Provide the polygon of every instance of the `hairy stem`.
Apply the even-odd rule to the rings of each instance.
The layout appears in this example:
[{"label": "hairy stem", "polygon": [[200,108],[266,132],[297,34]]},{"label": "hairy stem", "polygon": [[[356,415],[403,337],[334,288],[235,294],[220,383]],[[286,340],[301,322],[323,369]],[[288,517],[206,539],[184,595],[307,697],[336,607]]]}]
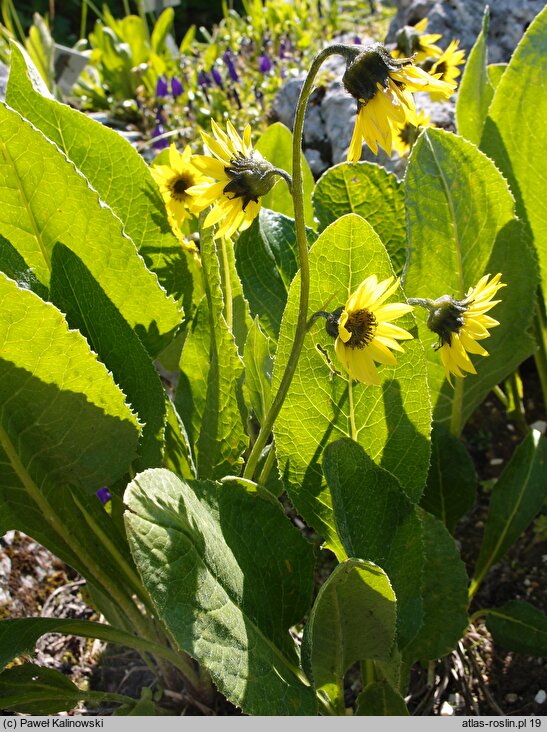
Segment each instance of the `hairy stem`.
[{"label": "hairy stem", "polygon": [[282,406],[292,380],[303,345],[306,333],[310,283],[309,276],[308,244],[307,240],[304,213],[304,199],[301,151],[305,112],[318,70],[327,57],[334,54],[346,56],[349,48],[341,44],[335,44],[323,50],[314,58],[300,93],[296,111],[293,134],[292,192],[295,222],[295,227],[300,269],[300,296],[297,322],[292,346],[279,387],[268,412],[265,417],[250,454],[242,477],[250,479],[254,477],[259,457],[270,436],[273,426]]}]

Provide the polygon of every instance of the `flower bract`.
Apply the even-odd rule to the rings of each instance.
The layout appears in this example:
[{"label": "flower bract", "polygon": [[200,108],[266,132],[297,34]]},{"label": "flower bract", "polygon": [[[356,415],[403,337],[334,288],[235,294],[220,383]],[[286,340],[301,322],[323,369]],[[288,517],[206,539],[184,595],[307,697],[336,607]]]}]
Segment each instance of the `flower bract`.
[{"label": "flower bract", "polygon": [[455,85],[444,82],[413,64],[412,59],[393,59],[385,48],[378,43],[367,47],[347,67],[343,79],[346,90],[354,96],[358,103],[358,112],[347,156],[348,162],[357,162],[361,156],[363,140],[376,155],[380,146],[391,156],[393,142],[392,125],[401,125],[407,122],[416,125],[416,113],[413,92],[425,92],[436,93],[447,98],[452,94]]},{"label": "flower bract", "polygon": [[154,165],[150,168],[152,176],[157,184],[164,199],[168,212],[173,218],[176,223],[180,225],[181,221],[199,213],[199,209],[196,205],[194,200],[188,193],[188,189],[206,180],[202,173],[193,165],[190,147],[186,146],[181,154],[172,143],[169,150],[169,165]]},{"label": "flower bract", "polygon": [[391,351],[404,351],[397,341],[411,339],[413,335],[391,322],[411,311],[413,307],[405,303],[386,303],[387,299],[399,288],[399,280],[391,277],[378,283],[377,275],[371,275],[364,280],[339,312],[335,348],[338,359],[351,378],[369,384],[380,385],[380,378],[375,364],[396,365],[396,359]]},{"label": "flower bract", "polygon": [[226,133],[212,120],[211,124],[214,137],[202,131],[202,138],[212,155],[197,155],[193,157],[194,164],[203,174],[215,180],[194,186],[188,193],[194,197],[194,204],[201,210],[213,205],[204,222],[204,228],[220,223],[214,237],[230,236],[237,230],[243,231],[249,227],[261,208],[260,197],[266,194],[274,184],[274,168],[251,146],[251,126],[247,125],[241,137],[229,120]]},{"label": "flower bract", "polygon": [[501,301],[493,299],[500,288],[506,286],[501,281],[501,274],[497,273],[489,282],[490,275],[483,276],[476,286],[470,288],[463,300],[455,300],[449,296],[444,296],[433,302],[427,324],[439,337],[438,348],[447,378],[451,382],[451,374],[461,377],[465,376],[465,372],[475,374],[476,370],[468,354],[488,356],[488,352],[478,342],[490,336],[489,328],[496,327],[500,323],[485,313]]}]

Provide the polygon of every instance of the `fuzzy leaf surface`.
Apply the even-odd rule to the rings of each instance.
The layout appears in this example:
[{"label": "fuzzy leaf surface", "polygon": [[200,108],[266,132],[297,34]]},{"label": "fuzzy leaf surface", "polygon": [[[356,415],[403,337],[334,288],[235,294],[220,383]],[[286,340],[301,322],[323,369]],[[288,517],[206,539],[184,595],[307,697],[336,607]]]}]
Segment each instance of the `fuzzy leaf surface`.
[{"label": "fuzzy leaf surface", "polygon": [[[533,253],[528,243],[521,223],[514,218],[514,201],[504,179],[491,161],[472,144],[451,133],[435,129],[427,129],[421,135],[413,149],[405,178],[410,254],[404,283],[407,296],[434,299],[447,294],[461,300],[484,274],[502,272],[502,281],[508,285],[499,292],[501,302],[489,313],[500,323],[482,343],[490,357],[471,356],[478,374],[464,378],[461,411],[461,427],[490,390],[514,370],[534,349],[533,341],[526,331],[532,318],[537,271]],[[427,358],[428,379],[435,420],[445,422],[451,418],[456,391],[448,384],[439,354],[432,349],[439,338],[426,327],[427,312],[420,307],[416,312],[419,336],[424,345]]]},{"label": "fuzzy leaf surface", "polygon": [[355,164],[341,163],[330,168],[321,176],[314,191],[313,202],[320,232],[344,214],[352,212],[364,217],[377,233],[390,256],[393,267],[397,274],[401,274],[407,255],[407,244],[404,190],[403,184],[393,174],[386,171],[383,167],[367,162],[359,162]]},{"label": "fuzzy leaf surface", "polygon": [[148,470],[136,477],[126,491],[126,524],[131,548],[140,573],[160,616],[177,645],[199,661],[229,700],[250,714],[315,714],[314,692],[303,680],[294,643],[287,629],[302,618],[311,600],[313,561],[312,549],[286,518],[278,505],[260,497],[252,483],[233,480],[221,484],[204,481],[184,482],[166,470]]},{"label": "fuzzy leaf surface", "polygon": [[357,707],[355,713],[356,716],[408,716],[408,709],[402,696],[391,685],[387,680],[370,683],[357,698]]},{"label": "fuzzy leaf surface", "polygon": [[[326,333],[323,319],[318,319],[307,333],[290,389],[274,428],[279,466],[290,497],[299,512],[327,541],[340,558],[345,557],[334,527],[330,495],[324,479],[321,463],[323,450],[329,443],[341,437],[351,437],[359,443],[371,458],[402,481],[410,499],[418,502],[424,485],[429,463],[430,416],[423,349],[418,340],[404,341],[404,353],[397,353],[397,366],[379,368],[383,383],[378,387],[350,381],[336,360],[333,339]],[[309,315],[321,310],[333,311],[347,301],[348,297],[368,275],[376,274],[379,281],[393,274],[386,250],[368,223],[353,213],[326,228],[310,251],[310,290]],[[273,389],[277,388],[291,347],[297,319],[300,279],[298,274],[292,284],[281,328],[273,378]],[[396,321],[402,328],[414,330],[414,317],[410,314]],[[404,302],[404,296],[400,290],[393,299]]]}]

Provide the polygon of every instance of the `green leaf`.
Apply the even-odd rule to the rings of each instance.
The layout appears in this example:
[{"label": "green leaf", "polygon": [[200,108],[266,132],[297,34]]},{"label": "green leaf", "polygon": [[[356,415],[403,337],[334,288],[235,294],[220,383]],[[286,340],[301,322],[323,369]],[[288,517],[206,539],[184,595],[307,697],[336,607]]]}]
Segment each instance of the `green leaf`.
[{"label": "green leaf", "polygon": [[488,74],[488,78],[492,87],[496,90],[502,77],[505,70],[508,64],[504,63],[498,63],[496,64],[489,64],[487,68]]},{"label": "green leaf", "polygon": [[159,655],[164,658],[168,659],[173,656],[173,651],[166,647],[159,646],[150,641],[105,624],[87,621],[68,619],[34,617],[0,620],[0,670],[20,655],[33,653],[37,639],[48,633],[59,633],[93,639],[97,639],[122,646]]},{"label": "green leaf", "polygon": [[172,29],[174,20],[174,11],[172,7],[166,7],[161,14],[155,24],[151,34],[150,45],[152,51],[157,54],[162,54],[166,49],[166,38]]},{"label": "green leaf", "polygon": [[[293,138],[290,130],[280,122],[276,122],[267,128],[255,145],[255,149],[275,167],[282,169],[292,175],[292,154]],[[261,198],[262,205],[266,208],[290,217],[294,217],[293,200],[285,180],[279,178],[271,191]],[[305,156],[301,154],[304,196],[304,214],[306,225],[315,228],[313,210],[311,199],[314,186],[314,180]]]},{"label": "green leaf", "polygon": [[[186,254],[171,230],[162,197],[146,163],[130,144],[115,131],[100,124],[89,117],[50,98],[45,98],[32,80],[32,68],[17,45],[12,43],[10,74],[6,96],[7,102],[60,148],[86,178],[101,198],[122,222],[125,233],[130,237],[149,268],[155,272],[162,287],[179,302],[183,304],[186,313],[191,314],[192,280],[195,264],[191,255]],[[151,307],[159,308],[156,315],[175,318],[174,304],[166,301],[160,306],[159,302]],[[124,291],[125,298],[130,293],[138,294],[139,285],[128,277]],[[53,171],[43,169],[44,181],[55,179]],[[120,249],[119,234],[112,241],[112,250]]]},{"label": "green leaf", "polygon": [[[105,576],[120,578],[120,564],[112,561],[112,553],[122,561],[123,572],[131,562],[125,542],[93,493],[101,486],[110,484],[126,473],[135,456],[140,429],[135,416],[126,404],[124,396],[78,331],[70,330],[61,313],[53,306],[44,302],[31,292],[19,289],[14,282],[0,274],[0,401],[3,406],[0,427],[0,535],[11,528],[25,531],[87,577],[90,564],[99,563]],[[98,534],[108,537],[109,546],[98,538]]]},{"label": "green leaf", "polygon": [[431,462],[425,489],[421,502],[421,506],[442,521],[450,533],[453,533],[456,524],[461,517],[474,505],[477,481],[474,465],[469,454],[461,441],[440,425],[435,425],[432,432],[432,445]]},{"label": "green leaf", "polygon": [[244,352],[245,374],[245,389],[248,406],[261,424],[271,402],[271,377],[273,366],[273,362],[270,350],[271,341],[263,332],[260,327],[258,318],[255,318],[248,334]]},{"label": "green leaf", "polygon": [[286,304],[289,286],[298,269],[294,220],[263,208],[249,229],[241,233],[236,246],[236,259],[237,271],[243,285],[243,289],[253,317],[259,316],[262,327],[270,338],[277,342],[282,315]]},{"label": "green leaf", "polygon": [[184,423],[192,450],[198,478],[217,478],[236,472],[247,441],[242,414],[241,382],[244,368],[232,333],[226,321],[217,247],[210,228],[201,233],[201,248],[206,296],[198,308],[183,348],[180,367],[181,371],[175,399],[175,405]]},{"label": "green leaf", "polygon": [[248,332],[252,323],[248,304],[244,296],[242,285],[237,272],[233,244],[230,238],[222,237],[213,241],[215,254],[220,274],[220,285],[222,289],[223,301],[223,314],[229,329],[232,333],[240,355],[242,355]]},{"label": "green leaf", "polygon": [[356,716],[408,716],[408,710],[403,698],[391,685],[388,681],[384,680],[369,684],[357,698],[357,707],[355,713]]},{"label": "green leaf", "polygon": [[[329,491],[324,481],[321,465],[322,453],[327,444],[343,436],[354,437],[369,456],[399,478],[412,501],[419,500],[428,470],[430,419],[423,350],[419,340],[405,341],[405,352],[397,355],[397,367],[379,367],[383,385],[377,387],[349,381],[336,359],[333,340],[326,332],[323,320],[319,320],[308,331],[287,397],[274,427],[279,468],[292,501],[303,518],[321,534],[340,559],[346,557],[335,532]],[[348,297],[368,275],[377,274],[379,281],[393,274],[386,251],[370,225],[357,215],[349,214],[326,229],[310,250],[310,288],[309,315],[321,310],[333,311],[347,301]],[[291,348],[297,318],[300,284],[300,274],[292,283],[281,329],[273,376],[273,390],[277,389]],[[413,315],[397,320],[402,328],[413,329]],[[396,300],[405,300],[400,291]]]},{"label": "green leaf", "polygon": [[439,354],[432,349],[438,337],[426,327],[426,310],[417,309],[418,331],[427,355],[428,383],[436,421],[448,422],[455,410],[458,431],[491,389],[513,371],[534,349],[533,341],[526,332],[533,313],[536,270],[534,258],[520,223],[514,219],[512,197],[503,178],[490,160],[473,145],[453,134],[438,129],[426,129],[422,134],[413,149],[406,175],[406,191],[410,252],[404,285],[407,296],[435,299],[446,294],[462,300],[469,288],[476,285],[483,275],[500,273],[507,286],[500,293],[501,303],[490,313],[501,325],[493,329],[490,337],[481,343],[491,355],[487,358],[471,356],[478,373],[463,379],[463,394],[448,385]]},{"label": "green leaf", "polygon": [[313,550],[285,517],[278,503],[262,499],[249,481],[226,480],[222,485],[209,482],[184,482],[165,470],[148,470],[135,478],[125,493],[127,530],[134,558],[159,615],[178,647],[197,659],[228,699],[249,714],[315,714],[314,692],[304,683],[294,643],[288,631],[307,611],[311,598],[313,567]]},{"label": "green leaf", "polygon": [[136,470],[161,466],[166,408],[165,393],[158,375],[149,356],[138,337],[110,301],[99,284],[76,254],[62,244],[58,243],[53,248],[51,263],[50,300],[64,313],[70,327],[79,330],[112,374],[117,384],[123,391],[143,423],[139,446],[139,456],[136,462]]},{"label": "green leaf", "polygon": [[544,164],[547,154],[547,140],[543,132],[543,125],[547,115],[547,96],[543,93],[547,69],[547,57],[545,53],[545,39],[547,31],[547,8],[544,8],[527,29],[501,79],[495,93],[484,128],[481,147],[495,162],[507,179],[517,202],[517,215],[529,225],[539,257],[542,284],[545,292],[547,288],[547,208],[543,205],[544,193]]},{"label": "green leaf", "polygon": [[337,530],[347,554],[374,562],[388,574],[397,598],[397,627],[399,648],[412,660],[438,658],[453,649],[467,624],[467,579],[464,566],[457,554],[453,539],[439,521],[411,503],[396,478],[373,462],[359,445],[352,440],[341,439],[326,447],[323,463],[325,473],[331,492]]},{"label": "green leaf", "polygon": [[304,630],[302,654],[306,669],[317,691],[325,693],[340,714],[345,713],[343,682],[345,673],[355,663],[366,659],[388,660],[395,635],[396,613],[396,599],[387,575],[373,563],[357,559],[349,559],[337,566],[320,589]]},{"label": "green leaf", "polygon": [[540,610],[527,602],[520,600],[512,600],[501,607],[488,609],[485,618],[487,627],[493,637],[495,643],[509,650],[528,655],[543,656],[547,655],[547,616]]},{"label": "green leaf", "polygon": [[350,212],[356,213],[366,219],[377,233],[390,256],[393,267],[397,274],[401,274],[407,255],[406,218],[403,184],[392,173],[388,173],[383,167],[367,162],[360,162],[356,164],[342,163],[334,166],[325,172],[318,182],[313,197],[314,208],[319,225],[320,232],[340,217]]},{"label": "green leaf", "polygon": [[488,51],[487,42],[488,38],[489,12],[488,5],[484,11],[482,29],[468,57],[458,93],[456,104],[456,117],[458,133],[474,144],[479,145],[485,121],[494,92],[494,88],[490,80],[487,67]]},{"label": "green leaf", "polygon": [[0,707],[6,711],[11,710],[23,713],[37,715],[54,714],[59,711],[70,710],[83,700],[102,702],[114,701],[121,702],[133,702],[131,698],[124,695],[82,690],[77,687],[73,682],[61,673],[55,670],[31,664],[25,664],[7,670],[0,674]]},{"label": "green leaf", "polygon": [[541,508],[545,498],[545,487],[547,483],[547,441],[538,431],[532,430],[515,450],[510,461],[495,485],[493,490],[480,553],[475,568],[470,593],[473,594],[491,566],[497,562],[528,526]]}]

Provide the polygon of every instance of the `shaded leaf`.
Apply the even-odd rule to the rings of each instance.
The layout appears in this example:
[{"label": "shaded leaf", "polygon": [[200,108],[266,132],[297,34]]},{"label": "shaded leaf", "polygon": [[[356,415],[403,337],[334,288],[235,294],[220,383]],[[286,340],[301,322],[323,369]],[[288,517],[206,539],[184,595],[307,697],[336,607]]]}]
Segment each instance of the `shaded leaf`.
[{"label": "shaded leaf", "polygon": [[302,653],[304,665],[317,690],[326,694],[340,714],[344,713],[343,679],[346,672],[355,662],[367,659],[384,660],[389,658],[395,635],[396,611],[396,598],[386,574],[375,564],[358,559],[349,559],[337,566],[321,587],[305,626]]},{"label": "shaded leaf", "polygon": [[366,219],[376,232],[390,255],[392,265],[397,274],[401,274],[407,255],[407,244],[404,187],[394,174],[387,172],[383,167],[367,162],[359,162],[355,164],[341,163],[327,170],[318,181],[313,196],[314,209],[319,223],[319,230],[322,230],[338,218],[350,212],[356,213]]},{"label": "shaded leaf", "polygon": [[296,238],[294,220],[263,208],[249,229],[243,232],[238,239],[236,251],[236,260],[237,270],[253,317],[258,316],[262,327],[269,337],[277,341],[282,316],[286,303],[289,286],[298,269]]},{"label": "shaded leaf", "polygon": [[432,443],[431,462],[425,489],[421,502],[421,506],[444,523],[451,534],[457,522],[474,504],[476,493],[477,480],[473,462],[463,443],[440,425],[435,425],[432,432]]},{"label": "shaded leaf", "polygon": [[202,478],[218,477],[236,473],[247,440],[242,413],[241,383],[243,372],[243,363],[238,354],[236,343],[224,315],[225,304],[221,285],[220,266],[217,249],[210,229],[204,229],[201,236],[201,243],[204,283],[206,295],[199,306],[186,338],[181,357],[181,371],[175,399],[175,405],[185,426],[198,476]]},{"label": "shaded leaf", "polygon": [[[321,468],[322,453],[327,444],[343,436],[354,437],[370,456],[403,482],[411,501],[419,500],[428,470],[430,418],[422,345],[418,340],[405,341],[404,353],[398,353],[396,367],[381,366],[379,371],[383,384],[379,387],[349,381],[336,359],[333,340],[326,332],[323,319],[319,319],[308,331],[289,391],[274,428],[280,471],[291,499],[302,517],[321,534],[340,559],[345,557],[334,527],[330,496]],[[345,303],[348,297],[368,275],[376,274],[379,280],[390,276],[392,271],[386,251],[376,234],[362,218],[352,214],[342,218],[323,232],[310,251],[310,290],[309,315],[320,310],[332,311]],[[300,278],[297,274],[292,285],[281,329],[273,376],[273,389],[278,387],[292,345],[298,310]],[[413,329],[413,315],[408,315],[396,321],[404,328]],[[393,299],[405,300],[400,291]]]},{"label": "shaded leaf", "polygon": [[356,702],[357,706],[355,713],[356,716],[408,716],[408,710],[403,698],[390,684],[387,680],[383,680],[368,685],[358,697]]},{"label": "shaded leaf", "polygon": [[496,483],[492,492],[481,549],[474,571],[470,592],[473,594],[491,566],[497,562],[528,526],[541,508],[545,499],[545,488],[547,484],[547,441],[538,431],[532,430],[515,450],[510,461]]},{"label": "shaded leaf", "polygon": [[285,517],[279,505],[260,497],[250,482],[226,481],[221,485],[210,482],[184,482],[165,470],[148,470],[135,478],[126,491],[126,522],[130,544],[139,570],[160,616],[177,645],[198,660],[229,700],[251,714],[314,714],[315,706],[313,690],[304,683],[298,664],[296,648],[288,632],[289,627],[301,619],[311,600],[313,561],[312,549]]},{"label": "shaded leaf", "polygon": [[399,647],[409,660],[438,658],[453,649],[467,624],[467,579],[464,566],[457,554],[454,542],[442,524],[409,501],[395,477],[374,463],[356,442],[342,438],[325,449],[324,469],[331,492],[337,530],[346,552],[351,556],[358,556],[375,563],[387,573],[397,597],[397,626]]},{"label": "shaded leaf", "polygon": [[271,402],[271,376],[273,368],[273,362],[270,350],[270,340],[263,332],[260,327],[258,318],[255,318],[248,334],[244,352],[245,374],[245,389],[249,407],[261,424]]},{"label": "shaded leaf", "polygon": [[543,612],[526,601],[518,600],[512,600],[501,607],[488,609],[485,618],[486,624],[493,637],[495,643],[507,649],[528,655],[543,656],[547,655],[547,616]]}]

